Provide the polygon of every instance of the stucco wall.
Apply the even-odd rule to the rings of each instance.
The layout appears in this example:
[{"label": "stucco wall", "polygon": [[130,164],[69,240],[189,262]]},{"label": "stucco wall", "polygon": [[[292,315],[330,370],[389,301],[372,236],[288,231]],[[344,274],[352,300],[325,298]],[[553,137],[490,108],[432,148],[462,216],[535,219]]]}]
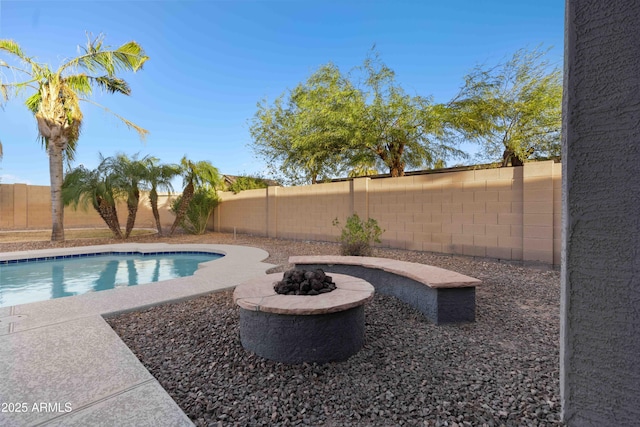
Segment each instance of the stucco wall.
[{"label": "stucco wall", "polygon": [[565,72],[563,117],[564,135],[563,157],[564,191],[562,294],[561,313],[561,388],[564,418],[569,426],[631,426],[640,423],[640,241],[640,2],[631,0],[568,0],[566,17]]},{"label": "stucco wall", "polygon": [[335,217],[343,224],[348,216],[356,212],[363,218],[373,217],[385,231],[382,237],[382,246],[513,260],[528,260],[559,264],[561,244],[560,234],[561,204],[561,165],[552,161],[526,163],[524,167],[485,169],[379,179],[360,178],[349,182],[339,182],[287,188],[273,187],[267,189],[245,191],[235,194],[228,192],[219,193],[222,201],[213,216],[216,231],[232,232],[235,226],[236,231],[283,238],[333,241],[339,236],[339,229],[331,225]]}]

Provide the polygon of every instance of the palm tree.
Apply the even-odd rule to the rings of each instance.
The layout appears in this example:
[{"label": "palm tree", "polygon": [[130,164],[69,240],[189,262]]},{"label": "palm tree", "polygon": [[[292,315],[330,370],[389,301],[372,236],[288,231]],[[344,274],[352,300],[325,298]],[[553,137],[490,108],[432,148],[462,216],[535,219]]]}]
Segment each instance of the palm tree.
[{"label": "palm tree", "polygon": [[182,197],[179,205],[176,211],[176,218],[170,230],[170,237],[185,217],[188,207],[195,193],[196,187],[205,186],[209,186],[214,188],[219,188],[222,182],[222,179],[217,169],[210,162],[206,161],[193,162],[184,156],[181,160],[181,173],[183,177],[183,181],[184,189],[182,193]]},{"label": "palm tree", "polygon": [[[80,107],[80,101],[86,101],[110,111],[88,99],[96,87],[111,93],[119,93],[129,95],[131,91],[127,82],[115,75],[120,71],[139,71],[148,59],[140,45],[132,40],[115,49],[103,45],[103,37],[99,36],[92,40],[89,35],[86,47],[79,56],[65,61],[54,71],[49,65],[36,62],[34,58],[27,56],[15,41],[7,39],[0,39],[0,51],[13,57],[20,65],[14,66],[0,60],[0,67],[8,68],[13,74],[24,77],[24,80],[11,83],[0,82],[0,93],[6,101],[10,91],[17,93],[23,90],[34,91],[26,100],[25,104],[34,115],[38,126],[39,137],[48,153],[50,173],[52,217],[52,241],[64,241],[63,201],[61,195],[63,179],[63,158],[71,159],[80,134],[83,117]],[[120,116],[115,115],[129,127],[137,131],[143,137],[149,132]]]},{"label": "palm tree", "polygon": [[171,180],[179,174],[181,170],[179,166],[174,164],[158,164],[158,159],[154,157],[146,157],[146,169],[145,182],[148,186],[149,192],[149,199],[159,236],[163,235],[158,206],[158,190],[172,192],[173,188]]},{"label": "palm tree", "polygon": [[107,166],[111,159],[106,159],[101,156],[101,162],[97,169],[89,170],[82,165],[73,169],[66,174],[61,190],[61,199],[65,206],[71,205],[75,210],[79,206],[86,210],[87,206],[91,204],[105,222],[116,238],[122,239],[122,235],[117,214],[116,205],[118,190],[116,183],[118,177],[110,171]]},{"label": "palm tree", "polygon": [[139,160],[136,153],[131,159],[125,153],[121,153],[113,157],[107,158],[105,166],[109,169],[115,180],[114,185],[120,192],[126,195],[128,214],[124,238],[128,238],[134,226],[140,199],[140,187],[147,174],[147,167],[148,155]]}]

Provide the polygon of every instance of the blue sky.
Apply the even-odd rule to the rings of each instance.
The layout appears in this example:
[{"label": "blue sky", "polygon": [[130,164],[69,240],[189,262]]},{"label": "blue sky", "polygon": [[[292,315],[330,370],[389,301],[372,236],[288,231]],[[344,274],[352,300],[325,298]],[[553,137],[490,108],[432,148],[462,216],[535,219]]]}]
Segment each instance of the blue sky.
[{"label": "blue sky", "polygon": [[[165,163],[178,162],[185,153],[192,160],[210,160],[223,174],[265,174],[265,164],[252,153],[248,123],[256,111],[256,103],[265,97],[270,101],[310,76],[318,67],[331,61],[345,72],[360,64],[374,44],[384,63],[396,72],[396,81],[409,93],[434,97],[435,102],[445,102],[457,94],[465,75],[477,64],[496,65],[522,47],[550,46],[549,61],[562,65],[564,0],[515,1],[511,0],[319,1],[124,1],[0,1],[0,38],[16,40],[27,54],[56,68],[65,58],[76,56],[77,46],[86,43],[86,32],[105,34],[105,43],[114,47],[133,39],[142,45],[150,59],[141,72],[124,74],[132,89],[131,97],[95,93],[94,100],[151,132],[144,143],[114,117],[89,104],[83,104],[84,122],[75,162],[91,168],[97,166],[99,151],[107,157],[118,152],[152,154]],[[23,104],[23,97],[10,100],[0,112],[0,139],[5,150],[0,166],[0,182],[49,185],[47,153],[38,144],[35,120]]]}]

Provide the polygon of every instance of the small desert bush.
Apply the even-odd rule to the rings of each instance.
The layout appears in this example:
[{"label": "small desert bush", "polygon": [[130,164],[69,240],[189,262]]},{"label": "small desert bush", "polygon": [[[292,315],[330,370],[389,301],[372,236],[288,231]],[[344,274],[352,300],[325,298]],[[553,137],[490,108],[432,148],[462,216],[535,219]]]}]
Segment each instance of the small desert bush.
[{"label": "small desert bush", "polygon": [[[207,188],[201,188],[195,192],[189,204],[186,215],[180,225],[184,230],[192,234],[203,234],[206,230],[207,224],[214,209],[219,204],[219,199],[215,191]],[[182,196],[178,196],[171,204],[171,210],[175,213],[179,208]]]},{"label": "small desert bush", "polygon": [[[370,256],[372,253],[372,243],[381,243],[380,236],[385,231],[381,229],[375,219],[369,218],[366,222],[361,220],[356,213],[347,218],[345,226],[341,230],[341,234],[338,240],[341,244],[341,255],[364,256]],[[333,226],[341,227],[337,218],[333,220]]]}]

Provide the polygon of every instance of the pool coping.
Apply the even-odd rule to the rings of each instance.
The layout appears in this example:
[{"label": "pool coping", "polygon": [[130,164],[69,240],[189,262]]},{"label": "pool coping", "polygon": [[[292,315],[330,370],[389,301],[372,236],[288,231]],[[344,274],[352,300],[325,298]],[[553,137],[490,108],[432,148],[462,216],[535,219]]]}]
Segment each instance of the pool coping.
[{"label": "pool coping", "polygon": [[274,265],[261,262],[269,256],[265,250],[243,246],[207,244],[125,243],[119,244],[0,253],[0,260],[68,255],[79,253],[124,252],[202,251],[224,254],[222,258],[202,263],[193,276],[152,283],[0,308],[0,386],[0,403],[21,403],[25,411],[0,413],[0,424],[22,426],[87,425],[100,419],[100,424],[125,426],[194,425],[184,413],[109,326],[104,318],[161,304],[180,301],[217,291],[231,288],[254,277],[263,275]]}]

